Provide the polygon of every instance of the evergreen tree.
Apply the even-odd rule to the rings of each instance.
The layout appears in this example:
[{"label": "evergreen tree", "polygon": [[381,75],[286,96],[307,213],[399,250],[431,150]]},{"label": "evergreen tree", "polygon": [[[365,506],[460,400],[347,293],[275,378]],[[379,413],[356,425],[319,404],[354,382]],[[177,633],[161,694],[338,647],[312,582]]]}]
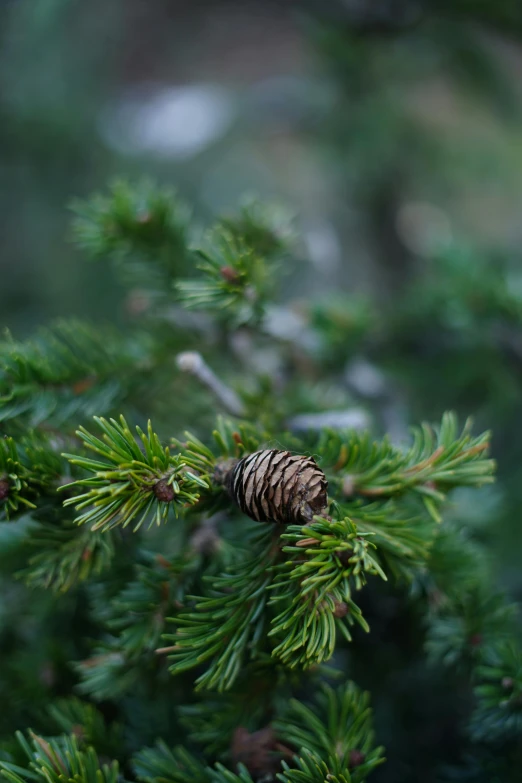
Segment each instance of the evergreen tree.
[{"label": "evergreen tree", "polygon": [[[478,434],[447,412],[438,424],[415,427],[407,444],[378,435],[379,400],[358,409],[331,364],[339,332],[327,315],[311,317],[294,338],[285,328],[289,303],[277,299],[278,282],[286,266],[297,263],[298,240],[284,210],[250,202],[203,233],[174,194],[148,184],[119,183],[107,193],[75,205],[75,240],[99,263],[111,258],[129,289],[130,317],[126,329],[63,321],[23,343],[6,334],[1,347],[0,469],[3,603],[1,695],[2,774],[11,781],[49,780],[228,781],[363,781],[384,761],[383,737],[395,738],[386,753],[400,761],[402,737],[374,736],[370,699],[393,726],[405,709],[398,684],[415,669],[430,673],[432,689],[441,677],[449,693],[437,709],[458,705],[452,741],[460,747],[442,748],[438,760],[426,759],[426,780],[454,760],[462,745],[474,765],[516,764],[520,748],[522,670],[514,607],[496,591],[486,552],[447,502],[456,490],[474,490],[494,480],[488,433]],[[406,609],[404,649],[389,639],[385,624],[395,603]],[[269,375],[255,369],[261,355],[278,361]]]}]

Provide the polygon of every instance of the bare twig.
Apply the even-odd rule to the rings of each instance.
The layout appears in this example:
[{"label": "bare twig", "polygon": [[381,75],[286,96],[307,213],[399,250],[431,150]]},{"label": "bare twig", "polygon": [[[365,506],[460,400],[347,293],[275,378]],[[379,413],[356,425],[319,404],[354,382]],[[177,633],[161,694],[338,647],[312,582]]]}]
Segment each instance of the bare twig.
[{"label": "bare twig", "polygon": [[206,388],[210,390],[225,409],[233,416],[241,417],[245,415],[244,405],[236,392],[221,381],[206,363],[200,353],[188,351],[178,354],[176,361],[178,368],[185,372],[193,374]]}]

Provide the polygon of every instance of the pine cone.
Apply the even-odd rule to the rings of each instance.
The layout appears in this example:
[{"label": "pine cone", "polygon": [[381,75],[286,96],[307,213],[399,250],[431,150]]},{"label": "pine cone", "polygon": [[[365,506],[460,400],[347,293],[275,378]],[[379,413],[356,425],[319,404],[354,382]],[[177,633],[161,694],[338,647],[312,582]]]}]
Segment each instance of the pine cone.
[{"label": "pine cone", "polygon": [[313,517],[325,511],[328,502],[326,478],[311,457],[292,455],[289,451],[273,450],[262,450],[249,455],[239,461],[228,474],[226,484],[231,495],[244,513],[258,521],[270,521],[282,524],[303,524],[311,521]]}]

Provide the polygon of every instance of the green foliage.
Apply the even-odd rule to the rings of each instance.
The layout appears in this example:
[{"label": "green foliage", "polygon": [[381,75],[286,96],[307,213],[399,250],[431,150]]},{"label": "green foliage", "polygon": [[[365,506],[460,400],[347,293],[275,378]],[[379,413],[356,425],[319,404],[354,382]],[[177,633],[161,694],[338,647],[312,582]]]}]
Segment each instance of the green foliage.
[{"label": "green foliage", "polygon": [[[349,783],[363,783],[372,770],[383,761],[382,748],[374,746],[371,712],[368,694],[363,693],[351,682],[335,690],[325,685],[317,699],[317,706],[314,710],[293,698],[280,719],[275,721],[272,726],[278,746],[278,755],[284,752],[287,757],[291,754],[290,748],[295,749],[296,754],[291,762],[282,761],[282,771],[276,774],[276,779],[285,782],[315,783],[319,781],[331,780]],[[205,783],[251,783],[253,779],[244,765],[238,763],[236,773],[219,763],[214,769],[205,766],[183,748],[177,747],[171,749],[162,741],[156,747],[143,750],[134,757],[133,765],[137,778],[145,783],[188,783],[194,781]]]},{"label": "green foliage", "polygon": [[380,445],[372,442],[366,434],[360,438],[355,437],[348,443],[343,442],[342,436],[325,435],[327,452],[324,458],[325,464],[337,473],[342,473],[342,478],[333,480],[342,488],[344,496],[356,494],[372,497],[390,496],[409,490],[421,496],[428,510],[438,521],[437,505],[444,500],[448,491],[457,486],[479,486],[493,481],[494,462],[484,457],[489,445],[489,432],[475,438],[470,435],[471,422],[467,422],[460,436],[455,415],[449,413],[444,415],[440,427],[433,429],[427,424],[413,430],[413,445],[405,452],[393,446],[385,439]]},{"label": "green foliage", "polygon": [[47,783],[117,783],[119,779],[118,765],[116,761],[109,764],[100,762],[93,746],[82,750],[75,735],[48,740],[32,733],[30,743],[21,733],[17,733],[18,740],[27,758],[27,762],[24,767],[4,761],[0,761],[0,768],[2,776],[12,783],[26,783],[43,780]]},{"label": "green foliage", "polygon": [[352,598],[352,588],[360,589],[365,583],[367,574],[376,574],[386,579],[372,552],[372,545],[348,518],[337,522],[319,519],[308,527],[290,526],[281,538],[286,543],[282,550],[293,557],[277,567],[275,580],[271,586],[274,590],[270,603],[280,612],[272,621],[272,627],[269,633],[278,643],[272,654],[289,667],[299,666],[306,668],[329,659],[335,650],[336,627],[340,628],[347,639],[351,640],[349,626],[357,623],[369,631],[360,609]]},{"label": "green foliage", "polygon": [[198,501],[201,488],[208,489],[208,481],[189,470],[190,462],[182,455],[171,454],[168,447],[163,447],[149,422],[147,433],[136,427],[141,447],[122,416],[119,422],[112,419],[108,422],[96,416],[95,420],[103,433],[103,441],[92,435],[83,427],[76,433],[88,448],[102,457],[96,460],[86,457],[67,456],[71,463],[92,473],[93,478],[79,479],[69,486],[87,487],[87,491],[64,501],[65,506],[73,506],[82,513],[77,519],[78,524],[90,524],[92,530],[107,530],[119,525],[125,527],[138,518],[134,523],[135,531],[146,522],[159,525],[166,520],[171,509],[176,513],[176,505],[192,505]]},{"label": "green foliage", "polygon": [[109,411],[125,396],[125,375],[134,370],[144,356],[140,340],[127,341],[111,328],[101,329],[74,319],[57,321],[51,328],[40,330],[36,337],[24,342],[16,341],[9,336],[0,343],[0,422],[20,420],[23,427],[52,426],[60,427],[70,422],[77,422],[96,413]]},{"label": "green foliage", "polygon": [[[94,618],[108,631],[103,644],[98,646],[90,657],[76,664],[76,669],[81,677],[80,690],[98,700],[113,697],[121,697],[130,691],[145,670],[155,670],[160,661],[156,653],[166,622],[166,618],[183,605],[188,587],[194,577],[198,562],[196,557],[168,560],[162,556],[143,553],[144,563],[137,565],[134,576],[117,595],[112,595],[103,582],[92,586],[91,597]],[[100,534],[104,539],[107,534]]]},{"label": "green foliage", "polygon": [[34,489],[31,485],[31,476],[29,470],[21,463],[18,451],[12,438],[6,438],[0,441],[0,509],[7,519],[11,513],[17,512],[21,506],[34,508],[34,504],[26,496],[34,494]]},{"label": "green foliage", "polygon": [[115,724],[109,724],[98,709],[93,705],[73,697],[66,699],[62,699],[52,704],[49,710],[49,716],[61,733],[68,734],[75,734],[79,742],[88,746],[94,746],[100,754],[107,756],[118,755],[121,751],[123,740],[121,725]]},{"label": "green foliage", "polygon": [[199,259],[197,267],[203,274],[202,279],[182,280],[176,283],[179,299],[187,308],[208,310],[226,319],[230,326],[237,327],[248,323],[259,324],[263,316],[265,305],[271,294],[276,280],[274,267],[242,238],[229,229],[221,228],[215,231],[210,240],[210,250],[200,249],[196,251]]},{"label": "green foliage", "polygon": [[[288,711],[274,726],[276,733],[284,742],[299,750],[298,771],[291,772],[286,764],[285,773],[279,776],[280,780],[311,782],[318,780],[345,780],[351,783],[361,783],[375,767],[384,761],[382,747],[374,747],[371,710],[369,706],[369,694],[361,692],[351,681],[336,689],[324,685],[316,700],[317,704],[312,708],[294,699],[290,702]],[[324,777],[319,777],[320,771]]]},{"label": "green foliage", "polygon": [[478,661],[484,648],[512,634],[513,620],[516,613],[516,606],[507,603],[504,595],[492,594],[488,586],[481,584],[473,584],[467,592],[454,595],[451,600],[442,602],[441,606],[433,613],[429,624],[426,645],[429,657],[450,666],[459,665],[469,665]]},{"label": "green foliage", "polygon": [[221,691],[230,687],[238,676],[246,659],[255,657],[258,647],[262,642],[264,630],[264,612],[267,601],[266,591],[271,579],[271,568],[279,551],[270,530],[257,537],[254,543],[257,553],[230,572],[206,580],[210,587],[207,596],[193,599],[195,603],[193,612],[180,614],[176,619],[177,630],[175,635],[165,637],[175,642],[170,650],[171,672],[177,675],[210,660],[208,667],[196,680],[196,689],[210,688]]},{"label": "green foliage", "polygon": [[179,747],[171,749],[163,742],[158,742],[156,748],[144,749],[133,758],[133,768],[138,780],[147,783],[199,783],[207,783],[210,779],[210,773],[208,769],[184,748]]},{"label": "green foliage", "polygon": [[[447,663],[469,698],[475,685],[474,715],[462,715],[472,743],[513,742],[520,729],[519,654],[514,642],[514,608],[496,591],[479,534],[460,521],[458,502],[448,511],[448,494],[491,484],[496,463],[489,457],[489,433],[473,436],[469,420],[460,430],[454,413],[445,413],[439,425],[415,428],[410,446],[373,434],[320,427],[290,430],[295,413],[311,413],[353,404],[339,376],[352,351],[367,338],[377,352],[397,337],[408,340],[403,322],[365,301],[343,309],[312,307],[305,340],[275,337],[268,327],[282,262],[289,256],[291,239],[285,214],[248,203],[238,215],[218,219],[203,250],[193,239],[186,212],[174,196],[149,184],[138,187],[119,183],[106,195],[78,207],[75,235],[92,256],[114,260],[127,282],[162,300],[164,321],[147,323],[147,336],[128,340],[74,322],[62,323],[29,342],[0,345],[0,416],[7,437],[0,441],[0,485],[5,515],[16,516],[27,504],[33,507],[12,545],[15,602],[36,601],[54,591],[71,625],[71,642],[50,641],[42,629],[51,613],[22,634],[27,657],[13,663],[9,618],[0,614],[0,653],[7,656],[0,697],[11,699],[8,677],[34,661],[35,670],[24,685],[24,706],[13,714],[33,717],[65,735],[22,743],[28,764],[6,743],[2,771],[14,783],[28,780],[116,782],[116,767],[101,767],[96,753],[130,763],[136,779],[145,783],[246,783],[271,779],[287,783],[363,783],[384,758],[375,743],[368,698],[345,675],[367,677],[365,632],[376,626],[385,664],[374,665],[380,712],[386,714],[387,677],[403,685],[405,647],[389,641],[386,623],[401,622],[394,605],[407,604],[404,637],[412,636],[417,662],[424,642],[431,661]],[[246,519],[228,493],[226,477],[237,460],[265,447],[313,456],[328,481],[328,510],[305,525],[274,525]],[[193,385],[187,395],[181,380],[147,431],[129,426],[119,410],[146,422],[152,384],[164,383],[170,371],[166,358],[179,349],[181,307],[207,311],[194,317],[189,349],[196,351],[208,325],[215,367],[226,377],[243,360],[250,378],[238,392],[245,420],[218,418],[215,430],[193,417]],[[478,286],[479,301],[465,301],[463,280],[461,306],[514,326],[520,316],[507,285]],[[365,415],[378,419],[394,394],[388,389],[365,401]],[[278,357],[268,382],[253,368],[258,350]],[[439,326],[452,318],[441,312],[448,296],[447,280],[423,312],[441,308]],[[95,412],[98,435],[82,425],[73,437],[71,423]],[[99,704],[99,710],[79,699],[54,699],[74,691]],[[335,690],[323,684],[333,673],[345,683]],[[52,694],[53,707],[42,709],[42,694]],[[197,260],[201,277],[185,280]],[[189,424],[196,434],[172,437]],[[406,323],[417,323],[414,302]],[[324,665],[331,660],[342,668],[336,673]],[[141,400],[139,381],[148,382]]]},{"label": "green foliage", "polygon": [[282,258],[288,254],[295,239],[292,223],[293,216],[286,207],[280,204],[267,204],[252,198],[242,200],[238,215],[232,215],[221,218],[217,224],[231,235],[240,239],[262,257],[269,259]]},{"label": "green foliage", "polygon": [[477,684],[474,691],[477,702],[471,718],[470,731],[473,739],[493,744],[507,740],[518,740],[522,730],[522,653],[519,646],[514,641],[492,644],[484,652],[480,663],[476,669]]},{"label": "green foliage", "polygon": [[92,257],[105,260],[109,258],[115,261],[124,280],[128,284],[141,285],[160,293],[170,290],[173,275],[186,262],[187,252],[189,212],[170,188],[160,188],[148,180],[136,184],[125,181],[117,181],[110,186],[107,194],[96,194],[86,201],[77,201],[72,205],[76,216],[73,225],[75,241]]},{"label": "green foliage", "polygon": [[105,534],[80,529],[72,523],[64,521],[61,525],[41,523],[31,526],[26,535],[25,542],[35,553],[30,555],[26,567],[17,574],[29,587],[53,590],[57,592],[64,592],[76,585],[102,573],[111,564],[115,550],[115,543],[112,534]]},{"label": "green foliage", "polygon": [[369,540],[376,548],[375,558],[385,572],[400,581],[411,582],[425,567],[438,532],[437,525],[432,516],[425,508],[409,500],[405,501],[389,500],[366,503],[357,500],[349,505],[341,504],[340,508],[349,513],[360,535],[372,536]]}]

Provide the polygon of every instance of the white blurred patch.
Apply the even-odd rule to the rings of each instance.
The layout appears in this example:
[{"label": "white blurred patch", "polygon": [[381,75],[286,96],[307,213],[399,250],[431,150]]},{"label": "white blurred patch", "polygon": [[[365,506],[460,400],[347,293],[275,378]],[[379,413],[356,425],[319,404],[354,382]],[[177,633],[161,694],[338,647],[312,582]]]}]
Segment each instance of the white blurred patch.
[{"label": "white blurred patch", "polygon": [[130,155],[150,153],[160,157],[187,158],[194,156],[223,136],[234,120],[235,110],[231,96],[226,90],[212,85],[197,84],[177,87],[155,87],[145,91],[137,90],[124,97],[103,112],[99,124],[101,136],[108,145],[119,152]]},{"label": "white blurred patch", "polygon": [[397,231],[405,246],[413,253],[423,257],[428,257],[450,243],[452,238],[452,230],[449,218],[445,212],[432,204],[421,202],[411,202],[403,205],[397,215]]},{"label": "white blurred patch", "polygon": [[311,262],[318,268],[324,272],[334,272],[339,269],[342,258],[342,250],[339,238],[332,224],[325,220],[317,219],[312,221],[308,221],[304,227],[303,232],[303,238],[305,243],[307,254]]}]

